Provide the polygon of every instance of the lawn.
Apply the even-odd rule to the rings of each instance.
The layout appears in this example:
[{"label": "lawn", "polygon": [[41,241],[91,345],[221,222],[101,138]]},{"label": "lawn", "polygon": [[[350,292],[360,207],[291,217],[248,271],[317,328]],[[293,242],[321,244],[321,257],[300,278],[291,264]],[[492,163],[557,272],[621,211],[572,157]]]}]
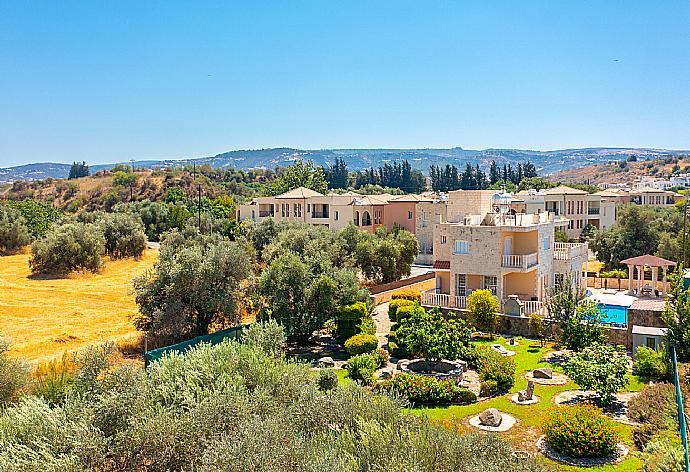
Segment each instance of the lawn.
[{"label": "lawn", "polygon": [[132,279],[152,266],[157,261],[158,251],[148,249],[139,261],[131,259],[108,261],[100,274],[82,273],[74,274],[64,278],[31,277],[28,263],[30,254],[22,254],[0,257],[0,336],[11,343],[11,355],[31,363],[38,363],[58,356],[67,351],[75,351],[87,345],[108,340],[115,340],[134,335],[136,331],[130,320],[130,316],[136,313],[137,309],[132,292]]},{"label": "lawn", "polygon": [[[486,409],[493,407],[516,417],[519,421],[515,427],[502,435],[519,449],[527,450],[534,454],[537,453],[534,444],[541,434],[540,427],[543,417],[548,410],[555,407],[552,400],[555,395],[563,391],[579,389],[573,382],[565,385],[553,386],[535,385],[535,394],[541,398],[540,402],[534,405],[525,406],[517,405],[508,400],[508,395],[504,395],[469,405],[426,408],[416,408],[415,413],[428,415],[432,420],[449,424],[460,423],[466,417],[477,414]],[[526,371],[541,367],[554,367],[542,360],[543,356],[550,351],[551,347],[540,347],[539,342],[518,339],[519,346],[508,346],[505,338],[498,338],[493,341],[478,341],[482,343],[499,343],[518,353],[513,357],[517,366],[518,378],[511,392],[526,388],[527,382],[522,375]],[[642,465],[641,459],[630,456],[623,463],[616,466],[598,467],[585,469],[598,472],[613,471],[638,471]],[[632,427],[620,425],[622,435],[626,444],[630,446],[632,442],[630,438]],[[630,376],[629,390],[636,391],[643,387],[643,383],[635,376]],[[559,470],[572,471],[581,469],[559,465]],[[557,366],[553,370],[560,370]]]}]

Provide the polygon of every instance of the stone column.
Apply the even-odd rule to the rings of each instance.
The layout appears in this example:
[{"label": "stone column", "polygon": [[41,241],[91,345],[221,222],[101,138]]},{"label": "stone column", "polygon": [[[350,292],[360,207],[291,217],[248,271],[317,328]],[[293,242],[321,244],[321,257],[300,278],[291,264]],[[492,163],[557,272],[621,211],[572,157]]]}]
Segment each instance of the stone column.
[{"label": "stone column", "polygon": [[637,266],[638,273],[637,276],[638,274],[637,280],[638,278],[637,287],[637,295],[640,296],[642,295],[642,290],[641,292],[642,284],[642,275],[643,267],[645,266]]},{"label": "stone column", "polygon": [[663,280],[662,293],[662,297],[666,297],[667,293],[667,267],[665,266],[664,265],[662,269],[663,271]]},{"label": "stone column", "polygon": [[656,285],[658,277],[658,267],[652,267],[652,295],[657,298],[656,291]]},{"label": "stone column", "polygon": [[628,292],[631,296],[634,293],[633,288],[633,271],[634,267],[630,264],[627,265],[628,269],[629,277],[628,276],[629,282],[629,287]]}]

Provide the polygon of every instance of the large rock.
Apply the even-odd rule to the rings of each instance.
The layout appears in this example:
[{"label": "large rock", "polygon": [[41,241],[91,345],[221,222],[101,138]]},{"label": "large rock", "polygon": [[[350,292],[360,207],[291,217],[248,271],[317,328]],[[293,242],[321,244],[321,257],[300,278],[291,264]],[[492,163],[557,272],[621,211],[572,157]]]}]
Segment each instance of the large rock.
[{"label": "large rock", "polygon": [[529,380],[526,390],[520,390],[518,393],[518,401],[522,402],[529,401],[533,399],[534,387],[534,381]]},{"label": "large rock", "polygon": [[319,359],[318,360],[316,364],[320,367],[331,368],[335,366],[335,363],[332,357],[323,357]]},{"label": "large rock", "polygon": [[385,368],[381,370],[379,376],[380,379],[389,379],[393,377],[393,369],[389,368]]},{"label": "large rock", "polygon": [[486,410],[479,414],[480,423],[486,426],[497,427],[501,424],[502,420],[502,416],[500,412],[494,408],[490,408]]},{"label": "large rock", "polygon": [[551,368],[538,368],[533,371],[533,376],[534,378],[545,379],[552,379],[553,377],[553,372]]}]

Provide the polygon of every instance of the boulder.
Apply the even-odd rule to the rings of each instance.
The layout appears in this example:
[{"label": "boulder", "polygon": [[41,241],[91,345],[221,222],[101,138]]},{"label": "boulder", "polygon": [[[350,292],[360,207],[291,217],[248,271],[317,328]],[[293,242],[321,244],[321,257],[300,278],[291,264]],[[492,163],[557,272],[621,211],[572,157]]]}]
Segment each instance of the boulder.
[{"label": "boulder", "polygon": [[526,390],[522,390],[518,392],[518,401],[522,402],[529,401],[533,399],[534,387],[534,381],[529,380]]},{"label": "boulder", "polygon": [[317,366],[321,367],[330,368],[335,367],[335,363],[332,357],[323,357],[317,360]]},{"label": "boulder", "polygon": [[388,379],[392,378],[393,374],[393,370],[390,368],[385,368],[380,371],[379,376],[380,379]]},{"label": "boulder", "polygon": [[502,416],[500,412],[494,408],[490,408],[486,410],[479,414],[480,423],[486,426],[497,427],[501,424],[502,420]]},{"label": "boulder", "polygon": [[552,379],[553,377],[553,372],[551,368],[538,368],[533,371],[533,376],[534,378],[545,379]]}]

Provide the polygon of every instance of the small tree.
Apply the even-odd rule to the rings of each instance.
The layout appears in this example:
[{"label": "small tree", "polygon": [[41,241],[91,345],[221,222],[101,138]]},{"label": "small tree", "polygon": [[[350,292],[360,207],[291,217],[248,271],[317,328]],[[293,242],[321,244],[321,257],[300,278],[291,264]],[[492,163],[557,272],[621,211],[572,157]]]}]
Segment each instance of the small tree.
[{"label": "small tree", "polygon": [[28,384],[29,380],[29,372],[28,368],[19,362],[11,358],[7,354],[8,348],[8,344],[0,338],[0,407],[5,406],[17,400],[20,393]]},{"label": "small tree", "polygon": [[680,264],[676,271],[670,275],[670,288],[664,312],[662,316],[664,321],[668,327],[666,334],[666,338],[668,345],[675,347],[677,357],[679,361],[684,362],[690,361],[690,291],[685,289],[683,276],[684,268]]},{"label": "small tree", "polygon": [[603,343],[606,339],[606,333],[602,324],[603,315],[597,303],[585,301],[583,292],[573,285],[567,276],[563,283],[556,285],[547,299],[547,307],[550,318],[555,322],[560,330],[558,340],[561,345],[576,351],[596,343]]},{"label": "small tree", "polygon": [[89,176],[90,174],[89,166],[87,166],[85,160],[81,162],[73,162],[73,163],[70,169],[68,179],[74,179]]},{"label": "small tree", "polygon": [[436,307],[428,311],[421,309],[414,311],[410,317],[402,319],[395,335],[398,343],[410,352],[435,362],[444,359],[454,360],[460,358],[470,343],[472,332],[462,319],[447,319],[443,317],[439,309]]},{"label": "small tree", "polygon": [[625,354],[614,347],[601,344],[595,344],[567,357],[563,364],[564,372],[579,386],[585,390],[594,390],[600,397],[602,404],[607,405],[613,401],[614,394],[626,387],[628,383],[627,373],[628,369],[628,358]]},{"label": "small tree", "polygon": [[102,268],[102,257],[105,251],[105,240],[100,227],[96,224],[74,223],[68,223],[60,226],[53,227],[43,239],[36,241],[32,244],[32,256],[29,263],[33,273],[63,275],[76,270],[87,270],[95,273]]},{"label": "small tree", "polygon": [[0,254],[15,251],[31,242],[31,237],[26,224],[26,221],[19,211],[12,208],[0,204]]},{"label": "small tree", "polygon": [[467,298],[467,308],[470,314],[470,318],[475,327],[481,330],[489,333],[493,336],[496,331],[499,319],[498,313],[499,307],[498,299],[494,296],[490,290],[485,289],[483,290],[474,290]]},{"label": "small tree", "polygon": [[140,258],[146,248],[146,237],[141,219],[132,215],[123,213],[115,213],[106,216],[102,221],[103,233],[104,233],[106,254],[116,259],[128,257]]},{"label": "small tree", "polygon": [[534,313],[529,315],[529,328],[533,335],[538,338],[540,342],[540,346],[543,347],[550,330],[550,323],[546,320],[538,313]]}]

